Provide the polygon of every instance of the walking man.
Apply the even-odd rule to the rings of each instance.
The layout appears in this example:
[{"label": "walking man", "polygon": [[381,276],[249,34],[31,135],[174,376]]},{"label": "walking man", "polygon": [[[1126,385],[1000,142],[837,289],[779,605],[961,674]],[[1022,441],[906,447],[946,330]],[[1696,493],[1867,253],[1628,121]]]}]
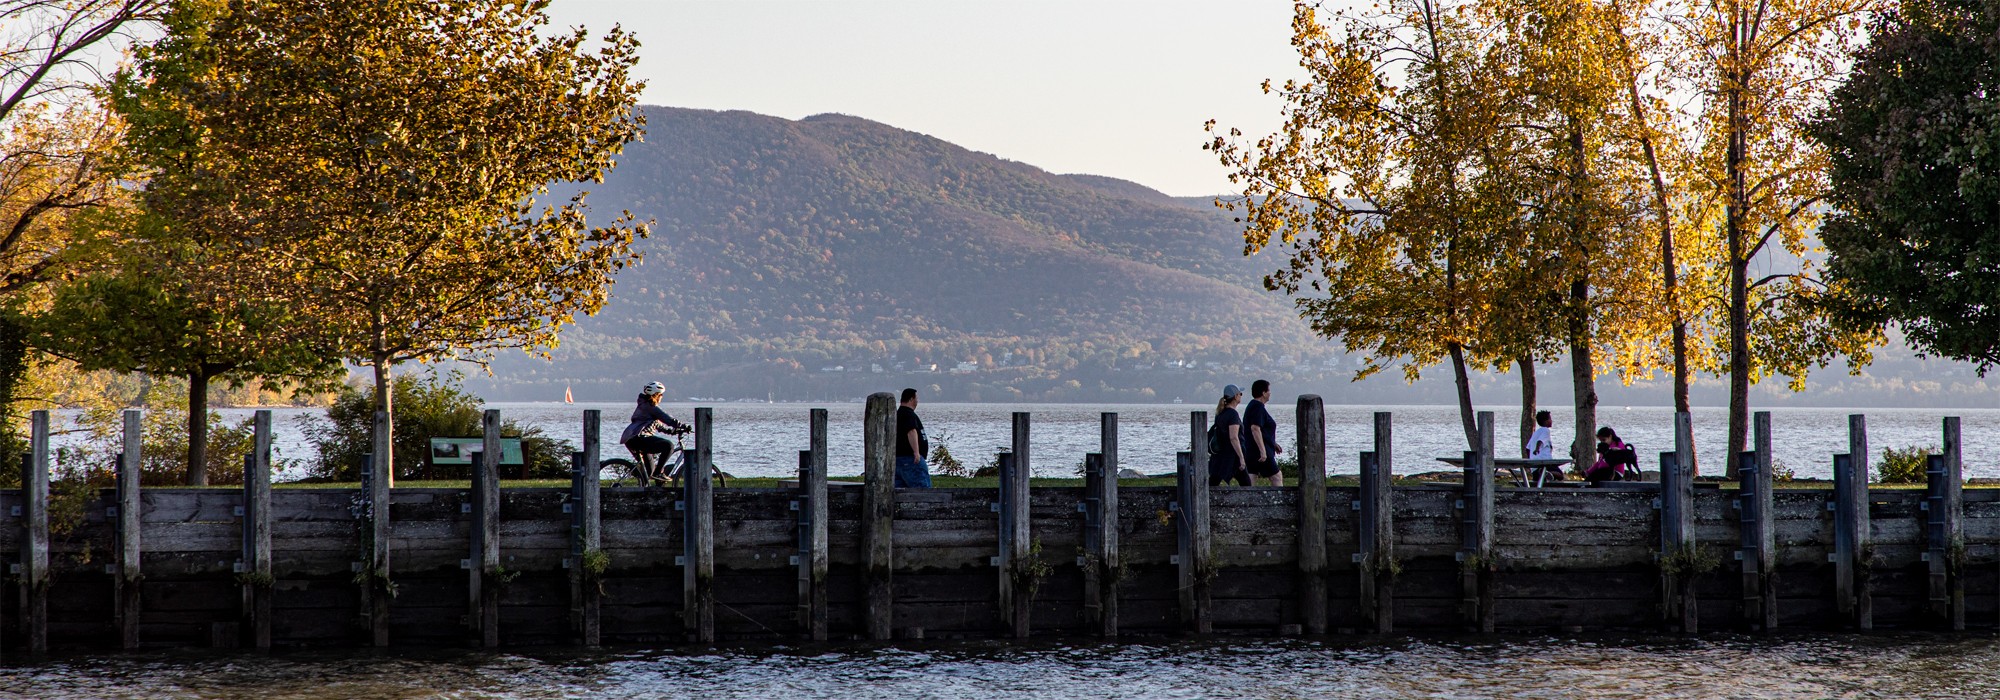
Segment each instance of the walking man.
[{"label": "walking man", "polygon": [[1253,485],[1283,486],[1283,477],[1275,455],[1283,450],[1277,444],[1275,433],[1277,424],[1268,411],[1267,404],[1270,397],[1270,382],[1260,379],[1253,382],[1250,392],[1252,399],[1247,405],[1243,413],[1244,444],[1248,471]]},{"label": "walking man", "polygon": [[901,400],[896,419],[896,461],[894,486],[900,488],[930,488],[932,484],[927,462],[928,442],[922,423],[915,410],[918,405],[917,391],[913,388],[905,388],[901,393]]}]

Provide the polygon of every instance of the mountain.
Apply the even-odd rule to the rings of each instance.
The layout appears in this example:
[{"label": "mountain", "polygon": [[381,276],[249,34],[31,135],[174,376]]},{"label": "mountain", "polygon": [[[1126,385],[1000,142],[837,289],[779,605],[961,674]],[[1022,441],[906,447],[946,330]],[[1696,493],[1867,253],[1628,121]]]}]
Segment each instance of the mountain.
[{"label": "mountain", "polygon": [[[745,112],[646,107],[647,134],[588,197],[598,217],[623,209],[655,222],[652,236],[639,244],[645,262],[620,273],[606,308],[567,331],[551,362],[503,357],[483,392],[496,397],[545,398],[572,384],[582,393],[622,396],[638,383],[665,376],[678,390],[704,395],[813,398],[816,391],[844,397],[852,384],[936,386],[945,398],[1150,399],[1161,391],[1194,395],[1188,374],[1321,366],[1334,353],[1295,317],[1285,296],[1263,290],[1260,279],[1275,259],[1243,256],[1239,229],[1205,199],[1175,198],[1124,180],[1091,175],[1061,175],[862,118],[827,113],[795,121]],[[884,381],[828,375],[873,374],[921,374]]]},{"label": "mountain", "polygon": [[[579,401],[625,400],[645,381],[665,380],[676,397],[837,400],[913,385],[935,400],[1163,401],[1182,396],[1194,407],[1213,399],[1222,385],[1269,377],[1284,394],[1318,392],[1335,404],[1449,403],[1455,400],[1448,370],[1434,367],[1412,385],[1394,370],[1361,383],[1348,382],[1355,365],[1333,342],[1314,338],[1283,295],[1262,290],[1260,278],[1284,262],[1271,255],[1244,256],[1238,227],[1206,197],[1172,197],[1132,182],[1088,174],[1057,174],[865,119],[833,114],[790,120],[750,113],[647,107],[648,133],[589,196],[596,217],[626,210],[656,222],[652,238],[638,243],[646,261],[620,274],[607,307],[566,331],[550,362],[511,353],[467,386],[494,400],[557,400],[570,387]],[[1858,375],[1823,369],[1797,394],[1776,379],[1756,384],[1756,405],[1988,407],[1999,390],[1968,365],[1918,357],[1897,339]],[[1659,374],[1627,385],[1610,376],[1597,381],[1605,405],[1665,405],[1671,401],[1666,379]],[[1481,373],[1471,378],[1476,401],[1506,405],[1519,399],[1515,376]],[[1543,400],[1559,404],[1568,387],[1565,365],[1540,367]],[[1722,405],[1727,395],[1722,381],[1702,376],[1693,389],[1696,404]]]}]

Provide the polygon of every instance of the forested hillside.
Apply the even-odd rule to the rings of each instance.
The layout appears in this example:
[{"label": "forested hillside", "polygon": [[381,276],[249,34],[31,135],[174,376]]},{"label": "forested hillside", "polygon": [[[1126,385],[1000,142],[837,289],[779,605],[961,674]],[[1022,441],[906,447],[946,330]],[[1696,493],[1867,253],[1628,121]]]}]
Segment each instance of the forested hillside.
[{"label": "forested hillside", "polygon": [[1239,367],[1289,371],[1304,363],[1320,369],[1331,352],[1290,313],[1288,299],[1261,289],[1260,275],[1274,260],[1244,258],[1238,229],[1219,210],[1108,177],[1056,174],[864,119],[827,114],[794,121],[748,113],[651,107],[645,142],[628,149],[616,170],[589,197],[598,217],[624,209],[657,222],[642,265],[621,273],[608,308],[566,333],[553,363],[506,357],[496,366],[493,390],[502,395],[545,397],[560,384],[625,386],[646,376],[673,375],[693,392],[763,397],[847,385],[828,375],[861,372],[936,374],[947,393],[983,389],[986,398],[1151,398],[1149,384],[1189,385],[1185,372],[1226,372]]}]

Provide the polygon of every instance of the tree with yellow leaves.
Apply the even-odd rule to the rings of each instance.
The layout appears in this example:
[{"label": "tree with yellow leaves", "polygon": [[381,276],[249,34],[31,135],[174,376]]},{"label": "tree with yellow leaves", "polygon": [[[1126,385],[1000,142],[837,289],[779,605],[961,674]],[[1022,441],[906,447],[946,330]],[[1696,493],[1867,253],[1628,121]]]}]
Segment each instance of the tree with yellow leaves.
[{"label": "tree with yellow leaves", "polygon": [[1581,464],[1591,457],[1588,437],[1596,432],[1596,378],[1609,369],[1598,361],[1651,330],[1631,309],[1650,287],[1654,249],[1640,219],[1643,188],[1633,149],[1621,130],[1630,119],[1620,87],[1609,6],[1595,0],[1486,0],[1481,14],[1504,31],[1508,70],[1494,88],[1510,95],[1518,116],[1508,124],[1528,143],[1516,162],[1522,222],[1532,230],[1536,248],[1550,253],[1546,263],[1523,257],[1528,279],[1540,283],[1538,293],[1561,299],[1552,311],[1561,321],[1553,332],[1569,350],[1577,452],[1571,456]]},{"label": "tree with yellow leaves", "polygon": [[1222,202],[1245,226],[1246,252],[1278,246],[1290,254],[1289,266],[1266,277],[1266,287],[1295,295],[1300,314],[1317,332],[1369,357],[1358,378],[1397,363],[1412,380],[1427,366],[1448,360],[1452,368],[1467,445],[1476,444],[1468,370],[1511,363],[1531,353],[1539,333],[1495,332],[1525,321],[1504,311],[1521,301],[1521,258],[1536,255],[1520,215],[1513,167],[1522,141],[1508,134],[1508,97],[1490,88],[1493,76],[1505,72],[1493,27],[1479,22],[1470,3],[1441,0],[1390,0],[1377,9],[1338,12],[1329,28],[1310,4],[1296,5],[1293,42],[1307,77],[1264,88],[1285,98],[1283,130],[1245,145],[1239,132],[1208,125],[1213,137],[1206,145],[1230,170],[1244,197]]},{"label": "tree with yellow leaves", "polygon": [[[1811,256],[1818,246],[1808,237],[1820,220],[1820,205],[1828,191],[1826,154],[1807,134],[1808,122],[1846,71],[1855,39],[1878,0],[1808,0],[1780,3],[1763,0],[1680,0],[1665,11],[1684,18],[1675,22],[1689,51],[1685,78],[1702,95],[1696,187],[1703,196],[1723,203],[1719,240],[1724,265],[1694,270],[1701,286],[1727,290],[1716,315],[1726,319],[1716,355],[1725,359],[1730,383],[1729,454],[1745,449],[1749,426],[1749,386],[1769,374],[1784,374],[1800,389],[1807,372],[1845,354],[1852,368],[1870,361],[1869,348],[1884,341],[1879,326],[1847,326],[1827,311],[1825,285]],[[1749,270],[1761,261],[1768,271],[1752,280]]]},{"label": "tree with yellow leaves", "polygon": [[[147,205],[186,238],[211,242],[237,270],[225,276],[242,296],[275,300],[309,323],[293,332],[314,335],[341,357],[373,368],[376,410],[391,411],[392,368],[402,362],[484,358],[504,347],[546,352],[575,314],[595,312],[606,300],[612,275],[636,258],[630,244],[646,230],[625,217],[601,226],[588,223],[581,194],[549,206],[537,202],[555,183],[597,181],[642,127],[634,102],[643,84],[630,76],[638,43],[616,28],[595,43],[586,31],[550,32],[545,0],[352,0],[334,3],[299,0],[182,2],[169,18],[166,37],[141,51],[135,68],[117,81],[114,104],[130,123],[129,149],[148,174]],[[391,436],[382,435],[375,459],[394,464]]]},{"label": "tree with yellow leaves", "polygon": [[15,433],[14,409],[18,385],[28,368],[31,348],[16,314],[31,303],[35,286],[62,273],[76,214],[118,202],[122,192],[116,187],[105,157],[120,135],[120,124],[98,104],[91,90],[101,86],[99,66],[107,64],[137,28],[149,25],[165,7],[167,0],[0,0],[0,113],[0,448],[10,449]]}]

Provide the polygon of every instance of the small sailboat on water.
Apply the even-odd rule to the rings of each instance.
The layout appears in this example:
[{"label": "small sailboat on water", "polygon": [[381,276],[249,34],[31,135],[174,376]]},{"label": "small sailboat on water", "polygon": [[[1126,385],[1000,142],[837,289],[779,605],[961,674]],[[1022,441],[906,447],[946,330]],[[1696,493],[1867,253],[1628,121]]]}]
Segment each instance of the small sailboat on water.
[{"label": "small sailboat on water", "polygon": [[564,403],[567,404],[573,404],[574,402],[572,393],[570,387],[566,384]]}]

